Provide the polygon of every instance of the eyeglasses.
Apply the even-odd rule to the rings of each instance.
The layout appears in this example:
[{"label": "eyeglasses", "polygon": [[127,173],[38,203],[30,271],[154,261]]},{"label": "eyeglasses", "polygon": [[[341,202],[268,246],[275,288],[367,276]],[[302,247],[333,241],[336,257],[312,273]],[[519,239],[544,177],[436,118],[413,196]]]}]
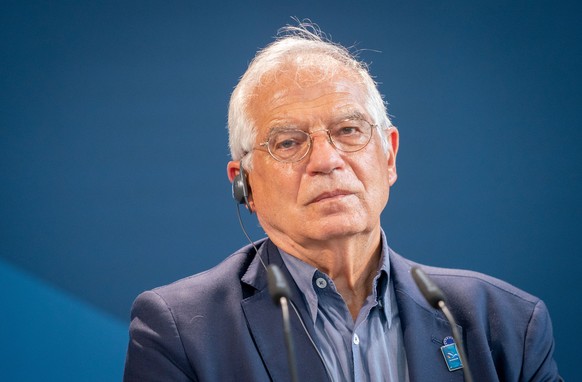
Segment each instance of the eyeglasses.
[{"label": "eyeglasses", "polygon": [[318,132],[327,132],[329,143],[338,150],[344,152],[356,152],[365,148],[371,139],[373,128],[378,127],[362,119],[349,119],[341,122],[327,129],[322,129],[309,132],[294,128],[281,128],[273,130],[270,134],[267,141],[259,144],[262,147],[267,147],[269,153],[275,160],[286,163],[290,163],[297,162],[303,159],[309,152],[313,142],[312,135]]}]

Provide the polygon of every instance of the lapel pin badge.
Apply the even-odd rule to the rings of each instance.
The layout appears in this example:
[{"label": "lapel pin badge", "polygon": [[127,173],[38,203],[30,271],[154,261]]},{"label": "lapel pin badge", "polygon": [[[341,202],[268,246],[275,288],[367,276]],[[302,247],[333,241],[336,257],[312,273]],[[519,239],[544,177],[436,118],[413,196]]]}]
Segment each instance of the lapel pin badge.
[{"label": "lapel pin badge", "polygon": [[463,368],[462,362],[458,352],[458,350],[453,338],[450,336],[446,336],[443,341],[444,346],[440,348],[446,363],[448,370],[451,371],[457,370]]}]

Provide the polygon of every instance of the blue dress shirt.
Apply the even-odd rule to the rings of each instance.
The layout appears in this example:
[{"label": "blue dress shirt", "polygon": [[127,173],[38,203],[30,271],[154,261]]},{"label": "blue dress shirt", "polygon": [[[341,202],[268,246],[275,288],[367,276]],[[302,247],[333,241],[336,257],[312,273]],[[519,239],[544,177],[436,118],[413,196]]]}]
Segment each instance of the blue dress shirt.
[{"label": "blue dress shirt", "polygon": [[282,258],[299,288],[308,307],[315,327],[316,336],[315,340],[333,381],[392,381],[405,382],[409,380],[401,326],[392,283],[390,279],[390,266],[387,254],[386,241],[383,234],[380,267],[373,281],[372,292],[367,298],[354,323],[354,321],[342,297],[338,292],[332,279],[324,273],[304,262],[282,251]]}]

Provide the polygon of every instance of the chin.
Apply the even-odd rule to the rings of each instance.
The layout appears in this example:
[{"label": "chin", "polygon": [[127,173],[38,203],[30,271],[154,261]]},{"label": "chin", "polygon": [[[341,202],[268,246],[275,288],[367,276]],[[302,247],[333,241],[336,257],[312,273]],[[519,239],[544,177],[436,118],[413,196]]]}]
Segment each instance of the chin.
[{"label": "chin", "polygon": [[369,231],[369,226],[360,222],[355,223],[344,217],[333,221],[320,222],[311,229],[308,229],[308,234],[315,239],[322,240],[328,240],[342,238],[348,236],[361,234]]}]

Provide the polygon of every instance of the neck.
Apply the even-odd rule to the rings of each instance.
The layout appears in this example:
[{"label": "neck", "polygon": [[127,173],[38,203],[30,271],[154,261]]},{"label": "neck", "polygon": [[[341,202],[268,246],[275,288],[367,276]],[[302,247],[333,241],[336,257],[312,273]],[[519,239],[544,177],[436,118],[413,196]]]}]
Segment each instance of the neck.
[{"label": "neck", "polygon": [[303,243],[292,241],[287,237],[270,237],[276,245],[284,251],[313,266],[328,275],[334,282],[338,291],[343,298],[354,320],[355,320],[366,299],[371,292],[373,279],[376,275],[380,259],[381,247],[380,232],[379,227],[375,232],[348,236],[322,242],[314,241]]}]

